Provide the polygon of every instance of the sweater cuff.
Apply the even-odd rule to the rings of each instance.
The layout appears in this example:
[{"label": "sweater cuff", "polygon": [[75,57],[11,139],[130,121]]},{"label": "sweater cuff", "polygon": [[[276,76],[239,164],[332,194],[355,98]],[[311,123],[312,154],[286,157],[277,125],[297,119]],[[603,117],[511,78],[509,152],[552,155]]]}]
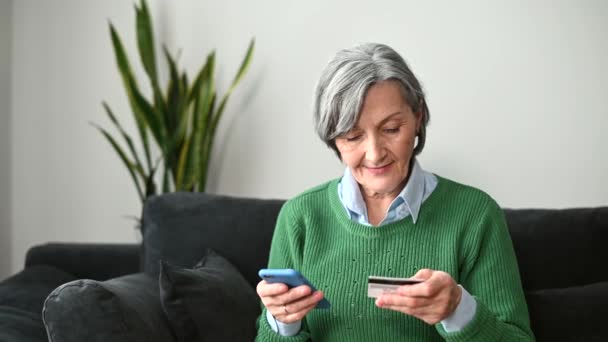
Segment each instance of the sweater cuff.
[{"label": "sweater cuff", "polygon": [[496,340],[497,336],[503,335],[496,325],[496,319],[491,311],[481,303],[476,300],[477,305],[475,314],[471,322],[460,330],[455,332],[448,332],[444,329],[442,324],[436,324],[435,327],[440,334],[446,341],[453,342],[489,341]]},{"label": "sweater cuff", "polygon": [[442,326],[446,332],[450,333],[459,331],[465,327],[468,323],[472,321],[475,315],[477,307],[477,302],[461,285],[457,285],[461,288],[461,298],[459,304],[451,315],[441,321]]}]

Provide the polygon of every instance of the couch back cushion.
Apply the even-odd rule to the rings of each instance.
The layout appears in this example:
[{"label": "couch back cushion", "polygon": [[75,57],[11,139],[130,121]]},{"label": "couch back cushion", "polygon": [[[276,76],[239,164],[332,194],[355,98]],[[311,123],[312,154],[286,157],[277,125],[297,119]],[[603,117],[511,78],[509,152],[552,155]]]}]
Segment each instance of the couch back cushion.
[{"label": "couch back cushion", "polygon": [[608,272],[605,271],[608,258],[608,249],[605,245],[608,241],[608,207],[592,208],[558,209],[509,209],[505,210],[506,217],[518,260],[523,286],[527,291],[555,288],[563,288],[591,284],[608,280]]},{"label": "couch back cushion", "polygon": [[252,286],[258,283],[259,279],[257,275],[258,270],[266,266],[273,232],[277,217],[284,200],[276,200],[239,198],[203,193],[178,192],[165,194],[149,198],[145,203],[142,217],[143,249],[143,271],[156,277],[159,273],[160,261],[165,261],[173,265],[188,268],[193,267],[205,254],[209,247],[214,250],[234,264]]},{"label": "couch back cushion", "polygon": [[[207,248],[214,249],[235,265],[253,286],[259,281],[256,271],[266,266],[273,231],[278,213],[285,200],[278,200],[240,198],[203,193],[182,192],[165,194],[149,198],[145,205],[143,213],[143,267],[145,272],[155,275],[159,274],[159,263],[161,259],[177,266],[192,267],[203,257]],[[592,208],[556,209],[504,209],[518,261],[523,284],[526,291],[587,285],[608,280],[604,262],[608,259],[608,249],[605,245],[608,240],[608,207]]]}]

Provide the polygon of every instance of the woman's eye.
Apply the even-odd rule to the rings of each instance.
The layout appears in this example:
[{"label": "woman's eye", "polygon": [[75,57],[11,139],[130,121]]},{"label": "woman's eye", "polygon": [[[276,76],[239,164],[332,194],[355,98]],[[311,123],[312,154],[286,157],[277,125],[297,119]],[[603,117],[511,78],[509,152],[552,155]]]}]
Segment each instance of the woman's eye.
[{"label": "woman's eye", "polygon": [[384,131],[385,133],[389,133],[391,134],[400,132],[399,131],[399,127],[395,127],[397,128],[385,128]]},{"label": "woman's eye", "polygon": [[361,137],[361,135],[353,135],[355,136],[350,136],[346,137],[346,141],[350,142],[354,142],[360,139]]}]

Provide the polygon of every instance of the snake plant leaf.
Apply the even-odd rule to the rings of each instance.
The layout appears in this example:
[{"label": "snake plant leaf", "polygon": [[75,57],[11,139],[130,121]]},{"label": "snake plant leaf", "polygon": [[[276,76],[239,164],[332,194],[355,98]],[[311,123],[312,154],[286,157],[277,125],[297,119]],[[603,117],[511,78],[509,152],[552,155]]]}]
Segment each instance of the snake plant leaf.
[{"label": "snake plant leaf", "polygon": [[189,146],[184,150],[187,152],[185,156],[183,174],[181,182],[185,187],[192,183],[194,177],[196,165],[198,162],[197,156],[192,152],[195,150],[194,146],[199,139],[200,132],[198,132],[196,124],[198,120],[199,112],[199,106],[200,100],[196,97],[192,105],[191,118],[192,122],[190,132],[190,134],[185,143]]},{"label": "snake plant leaf", "polygon": [[200,84],[198,97],[200,100],[198,110],[198,120],[196,127],[206,133],[207,125],[209,121],[209,116],[212,115],[212,100],[215,95],[214,73],[215,69],[215,52],[212,52],[207,56],[206,67],[203,71]]},{"label": "snake plant leaf", "polygon": [[[177,121],[178,125],[177,128],[180,132],[180,137],[186,131],[179,125],[184,117],[186,120],[190,112],[189,109],[190,104],[188,101],[188,97],[189,83],[187,74],[184,71],[179,78],[180,85],[179,87],[181,103],[179,114],[180,112],[180,116]],[[188,121],[184,121],[187,123]]]},{"label": "snake plant leaf", "polygon": [[143,202],[145,198],[140,184],[135,172],[136,168],[131,160],[130,160],[116,141],[106,130],[99,126],[95,124],[92,125],[97,128],[108,141],[115,151],[119,156],[125,166],[128,170],[135,185],[140,199]]},{"label": "snake plant leaf", "polygon": [[198,181],[198,191],[204,191],[204,183],[201,182],[201,177],[205,175],[207,170],[208,165],[204,162],[207,151],[207,142],[209,138],[210,129],[210,125],[213,115],[213,107],[215,100],[214,69],[215,69],[215,54],[213,51],[209,57],[208,62],[210,66],[207,77],[203,78],[200,87],[200,94],[199,111],[197,127],[194,143],[194,151],[191,152],[196,155],[196,164],[194,170],[194,175]]},{"label": "snake plant leaf", "polygon": [[171,56],[165,46],[164,51],[170,72],[169,85],[167,91],[167,96],[168,102],[167,107],[168,115],[170,118],[170,124],[168,128],[169,133],[172,140],[168,142],[174,147],[181,141],[186,133],[187,121],[182,120],[188,115],[187,106],[188,108],[187,93],[188,86],[187,83],[187,76],[184,74],[180,76],[175,59]]},{"label": "snake plant leaf", "polygon": [[201,84],[204,78],[209,77],[208,73],[209,63],[210,57],[213,56],[213,60],[215,60],[215,51],[212,51],[207,57],[206,63],[203,66],[197,75],[193,83],[188,95],[189,101],[192,101],[200,95],[200,90]]},{"label": "snake plant leaf", "polygon": [[[209,163],[211,151],[212,139],[212,126],[211,128],[213,113],[207,116],[205,134],[203,138],[201,149],[201,167],[199,171],[199,175],[198,179],[199,185],[199,191],[204,191],[206,188],[206,181],[209,167]],[[214,93],[210,107],[211,109],[215,108],[216,97]]]},{"label": "snake plant leaf", "polygon": [[232,91],[236,86],[242,79],[248,69],[250,65],[255,46],[255,40],[253,37],[252,40],[251,40],[244,59],[234,79],[233,80],[231,87],[229,88],[228,93],[231,93]]},{"label": "snake plant leaf", "polygon": [[159,86],[156,64],[156,57],[152,22],[146,1],[141,0],[141,7],[135,6],[136,14],[136,25],[137,39],[140,58],[150,82],[152,88],[154,101],[153,102],[154,115],[156,116],[155,121],[165,127],[169,124],[166,109],[166,104]]},{"label": "snake plant leaf", "polygon": [[140,8],[135,4],[136,16],[136,27],[138,47],[142,64],[153,84],[158,85],[158,80],[156,66],[155,49],[154,44],[152,23],[146,2],[142,0]]},{"label": "snake plant leaf", "polygon": [[169,69],[169,81],[166,93],[168,117],[169,118],[167,127],[170,132],[174,130],[181,114],[183,105],[182,96],[182,91],[181,89],[182,85],[179,73],[177,68],[176,63],[165,46],[163,46],[163,50]]},{"label": "snake plant leaf", "polygon": [[191,138],[186,140],[187,148],[180,150],[186,154],[182,156],[180,154],[180,163],[182,167],[179,183],[187,189],[192,187],[196,187],[197,182],[196,178],[199,173],[201,154],[201,145],[204,139],[206,127],[206,123],[210,114],[210,106],[212,94],[214,92],[213,79],[213,74],[215,66],[215,53],[211,52],[207,57],[205,64],[197,76],[196,80],[191,88],[188,97],[188,105],[192,100],[191,130],[190,132]]},{"label": "snake plant leaf", "polygon": [[160,119],[156,114],[155,110],[152,106],[139,91],[137,88],[133,87],[131,90],[134,100],[134,106],[138,112],[142,115],[145,121],[157,143],[160,148],[161,146],[161,152],[166,153],[165,145],[166,135],[167,135],[166,128]]},{"label": "snake plant leaf", "polygon": [[136,151],[133,143],[131,137],[127,134],[109,106],[106,102],[101,102],[107,114],[111,121],[118,130],[125,141],[126,142],[133,159],[135,161],[133,165],[140,176],[145,179],[146,178],[142,163],[137,152]]},{"label": "snake plant leaf", "polygon": [[150,197],[151,196],[156,195],[156,185],[154,181],[154,177],[156,172],[157,169],[158,171],[158,161],[157,161],[151,171],[147,178],[145,180],[145,194],[146,198]]},{"label": "snake plant leaf", "polygon": [[185,90],[185,94],[184,94],[187,99],[188,93],[188,85],[189,83],[187,74],[184,72],[182,75],[181,80],[182,84],[181,88]]},{"label": "snake plant leaf", "polygon": [[176,191],[185,191],[186,189],[185,179],[186,173],[187,163],[189,156],[189,149],[191,145],[190,138],[191,137],[187,137],[179,152],[178,162],[176,171],[175,182]]},{"label": "snake plant leaf", "polygon": [[112,23],[110,23],[110,32],[116,61],[131,108],[133,113],[143,146],[147,164],[149,170],[152,168],[150,151],[146,128],[147,126],[145,118],[136,104],[134,92],[137,88],[137,84],[133,76],[129,62],[124,48],[120,38]]},{"label": "snake plant leaf", "polygon": [[175,172],[179,155],[176,149],[183,142],[183,138],[185,134],[185,127],[183,128],[182,119],[185,115],[184,105],[186,101],[186,97],[183,90],[182,83],[175,61],[170,54],[164,45],[163,50],[169,69],[169,80],[166,92],[167,104],[166,110],[167,126],[167,158],[165,158],[165,163],[163,173],[163,192],[169,192],[169,175],[170,173],[175,183]]},{"label": "snake plant leaf", "polygon": [[224,112],[226,104],[232,92],[246,73],[250,65],[255,46],[255,39],[252,39],[250,43],[244,58],[230,87],[223,97],[217,110],[213,116],[207,133],[204,153],[202,159],[202,164],[205,171],[201,175],[199,179],[203,188],[206,186],[207,170],[211,155],[216,132],[218,124]]},{"label": "snake plant leaf", "polygon": [[245,57],[231,85],[228,90],[223,97],[219,107],[213,119],[211,126],[211,132],[210,139],[214,140],[216,128],[222,116],[227,102],[232,92],[235,88],[240,82],[247,71],[250,65],[255,46],[255,39],[252,39],[247,50]]}]

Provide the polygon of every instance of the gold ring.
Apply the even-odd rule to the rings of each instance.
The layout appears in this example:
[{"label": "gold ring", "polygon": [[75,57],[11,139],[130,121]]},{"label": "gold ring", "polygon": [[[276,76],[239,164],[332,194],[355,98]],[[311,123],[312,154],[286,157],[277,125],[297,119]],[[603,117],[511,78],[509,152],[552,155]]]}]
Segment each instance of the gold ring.
[{"label": "gold ring", "polygon": [[287,311],[286,305],[283,305],[283,307],[285,314],[289,314],[288,309]]}]

